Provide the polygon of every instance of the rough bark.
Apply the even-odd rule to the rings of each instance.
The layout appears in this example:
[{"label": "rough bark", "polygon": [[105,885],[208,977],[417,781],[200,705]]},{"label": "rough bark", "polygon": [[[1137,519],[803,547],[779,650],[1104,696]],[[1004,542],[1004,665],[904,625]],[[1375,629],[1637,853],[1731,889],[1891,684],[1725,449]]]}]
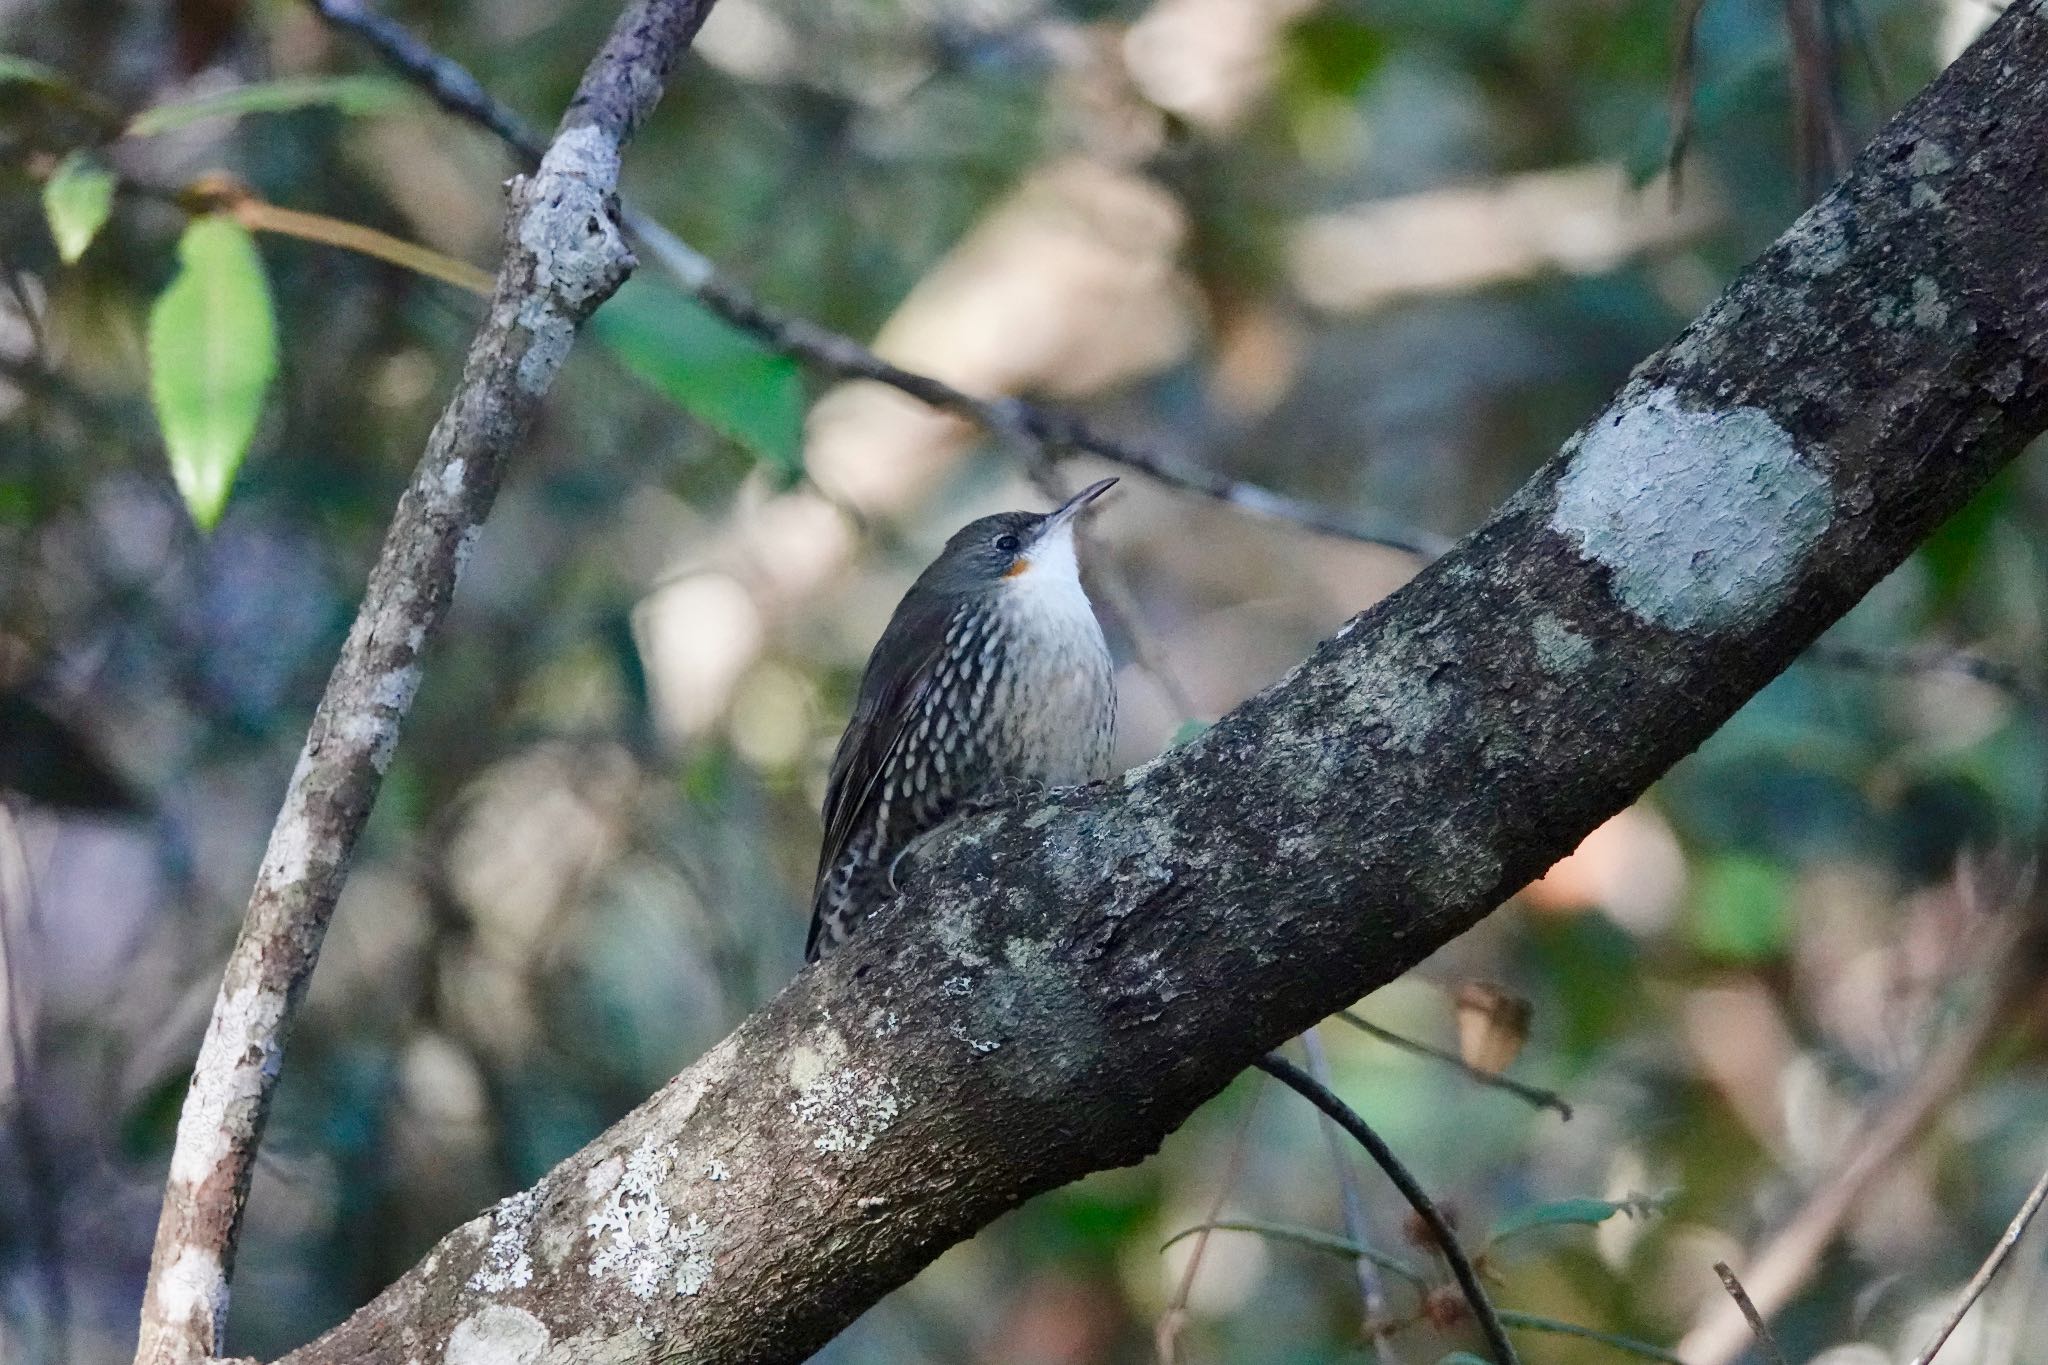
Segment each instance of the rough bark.
[{"label": "rough bark", "polygon": [[476,534],[494,499],[506,460],[527,430],[581,323],[624,281],[634,262],[616,220],[619,151],[659,98],[662,83],[703,22],[712,0],[641,0],[627,11],[588,71],[540,166],[511,184],[504,253],[487,317],[472,344],[463,372],[399,506],[288,786],[202,1046],[180,1119],[142,1312],[137,1365],[168,1365],[219,1353],[239,1225],[289,1023],[308,982],[355,843],[365,823],[419,682],[424,650],[441,623]]},{"label": "rough bark", "polygon": [[376,1302],[289,1359],[297,1365],[355,1362],[782,1361],[800,1358],[947,1247],[1023,1199],[1090,1171],[1137,1160],[1259,1053],[1404,970],[1487,913],[1706,737],[2048,423],[2048,59],[2048,21],[2033,0],[2013,7],[1969,53],[1885,129],[1840,188],[1805,216],[1482,529],[1196,741],[1109,783],[947,827],[916,858],[906,896],[611,1131],[541,1181],[458,1230]]}]

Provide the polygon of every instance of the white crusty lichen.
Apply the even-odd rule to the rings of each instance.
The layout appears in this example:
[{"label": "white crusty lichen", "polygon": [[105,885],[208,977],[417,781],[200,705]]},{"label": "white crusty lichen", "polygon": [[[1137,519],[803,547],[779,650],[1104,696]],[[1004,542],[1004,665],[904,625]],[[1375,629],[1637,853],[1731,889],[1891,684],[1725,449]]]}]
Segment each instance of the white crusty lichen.
[{"label": "white crusty lichen", "polygon": [[1721,629],[1737,625],[1777,605],[1834,519],[1834,495],[1827,476],[1805,459],[1792,437],[1766,411],[1752,407],[1691,409],[1669,386],[1644,394],[1579,437],[1559,484],[1551,525],[1609,571],[1615,594],[1630,611],[1651,624],[1674,630]]},{"label": "white crusty lichen", "polygon": [[533,1266],[527,1244],[530,1228],[539,1206],[539,1196],[537,1190],[527,1190],[501,1201],[492,1212],[492,1234],[480,1264],[467,1283],[469,1290],[476,1292],[496,1293],[524,1287],[532,1282]]},{"label": "white crusty lichen", "polygon": [[[195,1189],[214,1177],[242,1145],[253,1145],[256,1112],[282,1061],[280,1037],[287,1008],[286,992],[255,982],[246,982],[226,991],[218,1001],[178,1123],[170,1174],[171,1186]],[[296,852],[277,853],[279,837],[273,837],[273,857],[298,858]]]},{"label": "white crusty lichen", "polygon": [[823,1071],[798,1084],[797,1099],[789,1104],[789,1112],[801,1127],[820,1129],[812,1144],[819,1151],[838,1153],[864,1153],[898,1116],[902,1106],[890,1081],[851,1067],[835,1067]]},{"label": "white crusty lichen", "polygon": [[585,1224],[598,1245],[586,1268],[594,1278],[622,1278],[628,1291],[643,1301],[664,1293],[692,1297],[703,1289],[715,1268],[712,1226],[697,1213],[680,1216],[665,1203],[662,1188],[675,1168],[676,1152],[674,1145],[660,1145],[650,1136],[626,1157],[617,1178]]}]

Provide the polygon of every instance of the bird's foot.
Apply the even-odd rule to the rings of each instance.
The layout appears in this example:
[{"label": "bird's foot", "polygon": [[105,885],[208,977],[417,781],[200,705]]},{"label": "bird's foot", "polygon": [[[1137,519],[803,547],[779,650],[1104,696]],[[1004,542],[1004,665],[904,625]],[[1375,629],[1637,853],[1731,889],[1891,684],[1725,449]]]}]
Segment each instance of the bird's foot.
[{"label": "bird's foot", "polygon": [[1012,778],[999,781],[963,801],[958,812],[964,815],[980,814],[1042,797],[1055,790],[1043,781],[1033,778]]}]

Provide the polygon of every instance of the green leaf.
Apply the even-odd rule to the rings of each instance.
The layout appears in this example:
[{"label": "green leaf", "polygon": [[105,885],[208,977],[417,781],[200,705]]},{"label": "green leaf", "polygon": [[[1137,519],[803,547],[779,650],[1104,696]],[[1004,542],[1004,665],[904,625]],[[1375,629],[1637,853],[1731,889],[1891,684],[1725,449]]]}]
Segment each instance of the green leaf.
[{"label": "green leaf", "polygon": [[30,84],[55,92],[69,91],[75,89],[60,73],[45,64],[11,53],[0,53],[0,84]]},{"label": "green leaf", "polygon": [[1494,1227],[1488,1240],[1492,1245],[1541,1228],[1567,1225],[1596,1226],[1628,1208],[1624,1203],[1587,1198],[1574,1198],[1527,1207],[1507,1216]]},{"label": "green leaf", "polygon": [[29,86],[48,97],[82,111],[100,123],[110,125],[118,122],[118,115],[111,105],[73,83],[59,71],[34,60],[9,53],[0,53],[0,87],[15,85]]},{"label": "green leaf", "polygon": [[249,114],[284,112],[312,106],[327,106],[347,115],[368,115],[386,111],[407,98],[409,89],[398,80],[377,76],[291,78],[242,86],[235,89],[156,106],[138,113],[130,122],[125,133],[138,137],[151,136],[211,118],[238,118]]},{"label": "green leaf", "polygon": [[1784,947],[1791,929],[1787,903],[1787,879],[1783,869],[1753,856],[1737,855],[1715,859],[1707,865],[1693,896],[1691,921],[1694,941],[1704,953],[1743,961],[1773,957]]},{"label": "green leaf", "polygon": [[63,263],[73,264],[83,255],[110,214],[117,178],[98,158],[83,150],[74,150],[62,160],[46,182],[41,197],[46,218]]},{"label": "green leaf", "polygon": [[228,218],[203,216],[190,222],[178,244],[179,272],[151,309],[147,335],[152,400],[164,435],[174,479],[197,525],[209,530],[217,523],[236,473],[250,445],[277,362],[273,310],[262,261],[248,232]]},{"label": "green leaf", "polygon": [[721,434],[746,447],[784,487],[794,484],[802,475],[802,427],[806,400],[797,363],[710,313],[694,299],[665,284],[636,278],[630,281],[598,311],[591,324],[595,336],[633,373]]},{"label": "green leaf", "polygon": [[1170,738],[1167,748],[1178,747],[1195,739],[1212,727],[1212,722],[1191,719],[1181,723]]},{"label": "green leaf", "polygon": [[1339,14],[1316,13],[1297,22],[1287,33],[1286,50],[1294,73],[1314,91],[1327,97],[1353,99],[1386,59],[1392,47],[1384,31]]}]

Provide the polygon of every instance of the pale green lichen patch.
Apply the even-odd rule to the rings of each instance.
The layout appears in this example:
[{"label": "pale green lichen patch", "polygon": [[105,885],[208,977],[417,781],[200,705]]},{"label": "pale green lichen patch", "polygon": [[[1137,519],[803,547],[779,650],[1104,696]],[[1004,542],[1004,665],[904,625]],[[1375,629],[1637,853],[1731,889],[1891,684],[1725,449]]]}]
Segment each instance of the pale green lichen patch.
[{"label": "pale green lichen patch", "polygon": [[1594,647],[1589,638],[1573,630],[1555,616],[1546,613],[1536,616],[1531,623],[1531,633],[1539,661],[1545,670],[1553,675],[1571,675],[1579,672],[1593,659]]},{"label": "pale green lichen patch", "polygon": [[1728,628],[1776,606],[1835,515],[1833,492],[1825,475],[1808,463],[1789,434],[1761,409],[1691,410],[1668,388],[1657,388],[1579,437],[1559,484],[1551,526],[1609,572],[1614,592],[1626,607],[1649,624],[1676,630]]},{"label": "pale green lichen patch", "polygon": [[522,1309],[495,1303],[486,1305],[460,1321],[449,1335],[443,1357],[443,1365],[531,1365],[542,1358],[550,1342],[550,1332],[537,1316]]}]

